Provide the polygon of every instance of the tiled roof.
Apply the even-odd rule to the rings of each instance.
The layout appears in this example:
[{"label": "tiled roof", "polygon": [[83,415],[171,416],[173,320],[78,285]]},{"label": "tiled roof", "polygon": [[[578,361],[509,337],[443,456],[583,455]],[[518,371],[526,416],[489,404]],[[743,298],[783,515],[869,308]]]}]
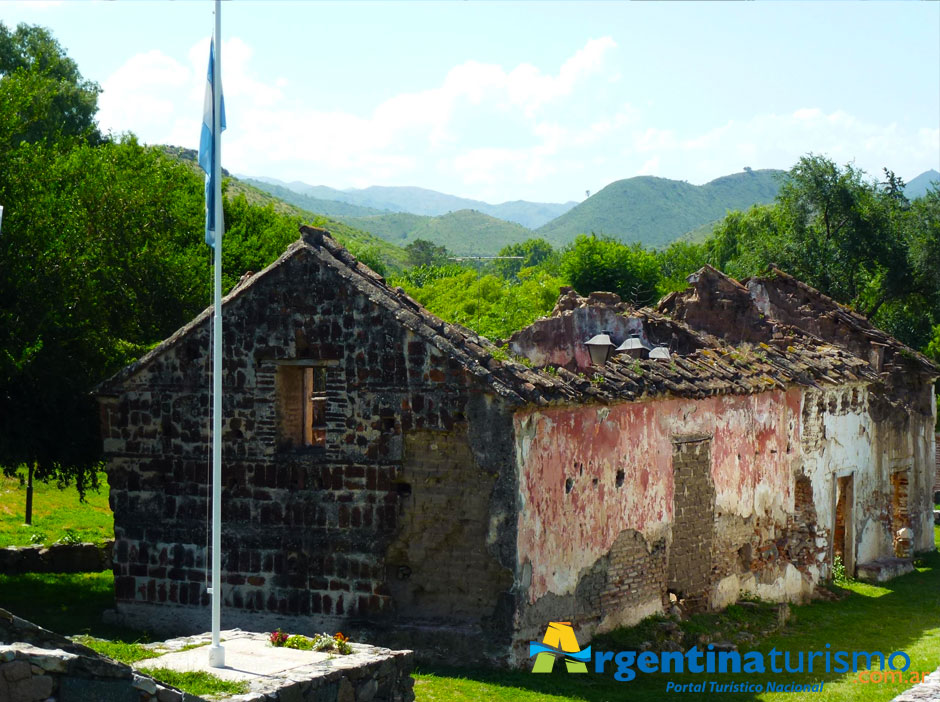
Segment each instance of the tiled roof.
[{"label": "tiled roof", "polygon": [[[445,322],[429,312],[400,288],[389,288],[384,279],[360,262],[323,230],[302,226],[301,237],[275,263],[239,285],[223,300],[223,305],[250,291],[269,271],[297,255],[314,255],[376,304],[388,309],[401,324],[462,365],[471,375],[514,406],[629,401],[658,396],[702,397],[723,394],[749,394],[796,385],[819,385],[874,381],[877,377],[867,362],[837,346],[780,324],[767,341],[729,345],[652,309],[635,310],[623,305],[623,313],[640,318],[657,336],[679,331],[698,349],[663,360],[642,359],[618,356],[590,375],[574,373],[563,368],[529,368],[524,359],[509,357],[487,339],[461,326]],[[211,316],[211,307],[143,357],[98,387],[97,394],[117,393],[125,381]],[[734,280],[735,292],[749,295],[745,287]]]}]

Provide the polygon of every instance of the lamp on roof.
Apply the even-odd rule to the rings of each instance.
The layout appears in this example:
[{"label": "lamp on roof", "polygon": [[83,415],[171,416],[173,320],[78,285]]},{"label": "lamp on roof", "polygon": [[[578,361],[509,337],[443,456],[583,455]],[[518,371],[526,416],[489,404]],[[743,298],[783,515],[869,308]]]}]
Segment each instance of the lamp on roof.
[{"label": "lamp on roof", "polygon": [[592,364],[598,366],[602,366],[606,363],[615,347],[611,340],[609,330],[604,330],[603,332],[594,336],[585,343],[588,348]]},{"label": "lamp on roof", "polygon": [[633,335],[628,338],[618,347],[614,351],[614,353],[625,353],[634,358],[642,358],[644,354],[648,349],[648,346],[644,343],[640,337],[636,335]]},{"label": "lamp on roof", "polygon": [[649,356],[650,359],[667,360],[671,357],[669,350],[665,347],[655,347],[650,351]]}]

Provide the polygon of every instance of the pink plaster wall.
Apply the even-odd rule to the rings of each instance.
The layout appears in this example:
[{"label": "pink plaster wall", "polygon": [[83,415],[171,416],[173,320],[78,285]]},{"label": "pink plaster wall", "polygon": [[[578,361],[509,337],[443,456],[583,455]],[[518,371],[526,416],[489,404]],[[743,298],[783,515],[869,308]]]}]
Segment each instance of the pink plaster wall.
[{"label": "pink plaster wall", "polygon": [[[550,591],[559,595],[573,591],[580,571],[608,552],[619,533],[628,528],[639,531],[652,540],[664,536],[673,514],[672,438],[678,435],[703,434],[712,436],[712,475],[716,490],[717,512],[738,513],[745,517],[793,509],[791,467],[799,449],[800,389],[741,396],[723,396],[701,400],[674,399],[605,406],[598,405],[520,412],[514,417],[521,468],[520,487],[523,505],[518,522],[520,567],[528,561],[533,571],[528,595],[531,603]],[[621,468],[625,474],[623,486],[615,487],[616,475]],[[573,479],[572,492],[565,494],[566,479]]]}]

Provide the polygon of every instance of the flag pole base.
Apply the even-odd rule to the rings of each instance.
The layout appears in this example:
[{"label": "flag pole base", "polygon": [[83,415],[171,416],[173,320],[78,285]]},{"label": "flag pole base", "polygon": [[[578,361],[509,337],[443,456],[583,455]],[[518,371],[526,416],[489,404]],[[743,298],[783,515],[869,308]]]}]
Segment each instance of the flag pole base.
[{"label": "flag pole base", "polygon": [[209,666],[215,668],[220,668],[225,667],[225,648],[221,645],[209,646]]}]

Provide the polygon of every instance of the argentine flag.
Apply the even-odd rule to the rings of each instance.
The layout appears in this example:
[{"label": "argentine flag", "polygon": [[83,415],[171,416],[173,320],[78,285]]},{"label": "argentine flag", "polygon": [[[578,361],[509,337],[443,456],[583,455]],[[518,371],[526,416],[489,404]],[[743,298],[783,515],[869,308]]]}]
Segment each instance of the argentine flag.
[{"label": "argentine flag", "polygon": [[[206,172],[205,198],[206,204],[206,229],[205,240],[209,246],[214,247],[216,226],[215,217],[215,196],[217,189],[214,177],[215,169],[215,159],[220,156],[214,153],[213,124],[214,95],[213,90],[214,56],[214,40],[210,44],[210,52],[206,90],[205,95],[203,121],[201,131],[198,159],[199,166]],[[220,130],[224,131],[226,127],[224,96],[220,98]],[[221,221],[218,226],[221,230]]]}]

